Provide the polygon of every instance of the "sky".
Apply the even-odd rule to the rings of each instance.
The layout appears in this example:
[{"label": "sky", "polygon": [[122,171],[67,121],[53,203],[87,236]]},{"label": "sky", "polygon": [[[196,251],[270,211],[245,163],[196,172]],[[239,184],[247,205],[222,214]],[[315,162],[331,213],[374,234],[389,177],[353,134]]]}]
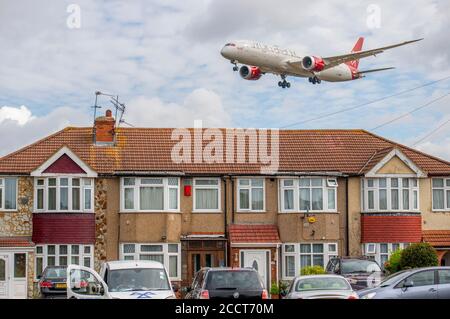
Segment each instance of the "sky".
[{"label": "sky", "polygon": [[[450,161],[450,95],[450,79],[331,116],[322,115],[374,101],[450,76],[450,43],[448,39],[450,2],[446,0],[387,1],[219,0],[88,1],[40,0],[0,0],[0,157],[68,126],[92,126],[93,118],[94,91],[116,94],[126,106],[125,121],[137,127],[194,127],[194,120],[203,120],[203,127],[250,127],[306,129],[347,128],[361,128]],[[396,66],[395,70],[371,74],[362,80],[314,85],[301,78],[288,78],[292,88],[282,90],[277,84],[280,78],[267,74],[257,81],[245,81],[232,71],[232,65],[219,54],[224,43],[239,39],[249,39],[294,50],[301,55],[330,56],[348,53],[360,35],[365,37],[364,49],[369,49],[418,38],[426,38],[421,42],[385,52],[377,56],[361,60],[360,69]],[[378,129],[372,129],[435,99],[439,100]],[[101,114],[111,105],[106,97],[99,100]]]}]

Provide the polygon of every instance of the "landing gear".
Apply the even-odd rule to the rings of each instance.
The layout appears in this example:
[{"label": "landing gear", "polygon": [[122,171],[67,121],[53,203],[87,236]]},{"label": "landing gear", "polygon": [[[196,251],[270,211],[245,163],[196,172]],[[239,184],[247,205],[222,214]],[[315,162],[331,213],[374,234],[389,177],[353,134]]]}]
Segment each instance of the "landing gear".
[{"label": "landing gear", "polygon": [[237,62],[236,60],[232,60],[231,62],[230,60],[231,64],[235,65],[233,67],[233,71],[236,71],[234,72],[238,71],[239,67],[238,68]]},{"label": "landing gear", "polygon": [[282,89],[286,88],[290,88],[290,82],[288,82],[286,81],[286,77],[285,75],[281,75],[281,77],[283,81],[279,81],[278,84],[278,86],[284,88]]},{"label": "landing gear", "polygon": [[309,82],[313,84],[320,84],[321,82],[322,81],[318,78],[316,77],[318,76],[313,76],[315,77],[309,77]]}]

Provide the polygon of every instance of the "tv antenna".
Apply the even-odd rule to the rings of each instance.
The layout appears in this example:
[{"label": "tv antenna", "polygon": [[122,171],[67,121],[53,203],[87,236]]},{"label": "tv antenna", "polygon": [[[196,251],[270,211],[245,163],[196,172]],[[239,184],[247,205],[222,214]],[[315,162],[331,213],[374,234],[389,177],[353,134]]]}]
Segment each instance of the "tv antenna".
[{"label": "tv antenna", "polygon": [[130,126],[134,126],[131,124],[126,122],[123,118],[123,114],[124,114],[126,109],[126,105],[125,104],[120,102],[119,100],[119,96],[98,91],[96,91],[95,94],[95,102],[94,106],[92,106],[94,109],[94,123],[97,116],[97,109],[99,109],[103,107],[98,104],[98,97],[101,96],[106,96],[110,98],[110,102],[113,106],[115,110],[115,114],[114,119],[115,117],[116,122],[115,126],[118,128],[122,122],[123,123],[126,124]]}]

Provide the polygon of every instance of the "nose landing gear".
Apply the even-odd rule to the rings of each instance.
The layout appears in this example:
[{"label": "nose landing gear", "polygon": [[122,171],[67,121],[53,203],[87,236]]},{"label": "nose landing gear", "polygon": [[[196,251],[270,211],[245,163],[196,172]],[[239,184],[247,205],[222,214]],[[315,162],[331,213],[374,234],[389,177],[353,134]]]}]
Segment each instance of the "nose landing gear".
[{"label": "nose landing gear", "polygon": [[286,81],[286,77],[285,75],[281,75],[281,77],[283,81],[279,81],[278,84],[278,86],[284,89],[285,88],[290,88],[290,82],[288,82]]},{"label": "nose landing gear", "polygon": [[316,77],[318,76],[313,76],[315,77],[309,77],[309,82],[313,84],[320,84],[321,82],[322,81],[318,78]]},{"label": "nose landing gear", "polygon": [[236,71],[234,72],[238,71],[239,67],[238,68],[237,62],[238,61],[234,60],[229,62],[231,62],[231,64],[235,65],[233,67],[233,71]]}]

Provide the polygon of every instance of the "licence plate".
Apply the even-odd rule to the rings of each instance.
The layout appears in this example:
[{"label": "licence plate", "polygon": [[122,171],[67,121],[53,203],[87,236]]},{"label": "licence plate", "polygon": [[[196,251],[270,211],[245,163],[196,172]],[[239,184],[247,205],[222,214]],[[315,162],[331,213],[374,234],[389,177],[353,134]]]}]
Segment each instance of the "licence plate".
[{"label": "licence plate", "polygon": [[54,286],[57,288],[62,289],[66,289],[67,287],[66,283],[58,283]]}]

